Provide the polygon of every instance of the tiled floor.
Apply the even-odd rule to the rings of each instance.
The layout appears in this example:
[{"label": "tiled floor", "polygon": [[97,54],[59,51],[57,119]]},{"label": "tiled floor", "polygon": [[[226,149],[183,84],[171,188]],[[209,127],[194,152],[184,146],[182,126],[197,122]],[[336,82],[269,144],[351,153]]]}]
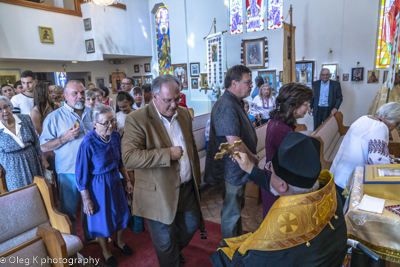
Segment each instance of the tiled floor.
[{"label": "tiled floor", "polygon": [[[212,186],[209,185],[201,189],[201,197],[202,195],[201,204],[201,208],[204,220],[205,220],[221,224],[221,209],[223,200],[221,194],[221,189],[218,185]],[[262,222],[262,204],[257,205],[259,206],[246,205],[242,211],[242,216],[243,230],[253,232],[258,229]]]}]

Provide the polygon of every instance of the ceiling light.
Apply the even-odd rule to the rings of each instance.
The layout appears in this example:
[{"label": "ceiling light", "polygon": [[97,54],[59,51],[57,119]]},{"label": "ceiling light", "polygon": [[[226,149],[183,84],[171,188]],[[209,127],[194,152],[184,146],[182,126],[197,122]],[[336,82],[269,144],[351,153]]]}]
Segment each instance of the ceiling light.
[{"label": "ceiling light", "polygon": [[78,61],[71,61],[71,63],[78,63]]},{"label": "ceiling light", "polygon": [[122,0],[84,0],[87,2],[92,2],[98,5],[103,6],[107,6],[111,5],[116,4]]}]

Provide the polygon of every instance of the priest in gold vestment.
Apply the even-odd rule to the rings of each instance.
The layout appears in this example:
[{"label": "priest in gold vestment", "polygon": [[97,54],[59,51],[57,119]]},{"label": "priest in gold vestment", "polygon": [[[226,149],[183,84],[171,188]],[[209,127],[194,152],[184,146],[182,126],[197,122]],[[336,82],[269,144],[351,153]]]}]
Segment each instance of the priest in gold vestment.
[{"label": "priest in gold vestment", "polygon": [[388,102],[396,102],[400,103],[400,73],[396,73],[393,89],[390,91],[389,95],[389,99],[387,102],[387,94],[388,90],[387,85],[387,81],[384,82],[378,92],[369,109],[368,114],[368,115],[372,115],[374,116],[376,112],[382,105],[387,103]]},{"label": "priest in gold vestment", "polygon": [[250,174],[250,178],[254,183],[280,197],[273,205],[258,230],[254,233],[249,233],[242,236],[225,239],[224,246],[220,247],[210,258],[214,267],[222,267],[233,266],[237,267],[260,266],[308,266],[322,266],[341,267],[347,251],[347,230],[343,215],[343,208],[335,186],[332,174],[326,170],[321,171],[320,156],[320,144],[318,140],[296,132],[290,132],[285,138],[272,160],[266,166],[272,173],[253,167],[245,153],[234,156],[234,161],[238,162],[241,169]]}]

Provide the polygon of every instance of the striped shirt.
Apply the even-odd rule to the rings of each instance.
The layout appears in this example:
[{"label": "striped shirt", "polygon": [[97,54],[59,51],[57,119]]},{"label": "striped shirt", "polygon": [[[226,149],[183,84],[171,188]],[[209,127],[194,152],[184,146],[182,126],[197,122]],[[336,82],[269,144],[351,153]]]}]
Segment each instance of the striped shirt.
[{"label": "striped shirt", "polygon": [[43,131],[40,137],[40,146],[52,140],[63,136],[70,127],[74,126],[76,121],[78,120],[80,129],[78,138],[65,144],[54,151],[56,155],[55,162],[57,174],[65,173],[75,174],[75,166],[77,154],[80,145],[86,134],[90,132],[93,128],[93,125],[90,118],[90,108],[85,107],[81,118],[75,113],[73,108],[66,104],[62,107],[54,111],[47,116],[43,123]]}]

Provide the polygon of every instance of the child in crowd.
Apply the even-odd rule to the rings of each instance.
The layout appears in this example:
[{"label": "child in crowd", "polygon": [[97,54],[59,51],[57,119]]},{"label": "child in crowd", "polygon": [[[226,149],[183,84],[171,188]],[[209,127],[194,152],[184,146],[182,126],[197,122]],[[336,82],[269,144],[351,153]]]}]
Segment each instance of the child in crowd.
[{"label": "child in crowd", "polygon": [[131,92],[132,97],[133,95],[134,100],[133,109],[135,110],[145,106],[145,103],[143,95],[143,89],[139,87],[134,87]]},{"label": "child in crowd", "polygon": [[124,91],[121,92],[119,92],[116,99],[118,107],[120,111],[116,113],[117,125],[118,131],[121,137],[123,136],[126,116],[133,111],[135,110],[132,108],[134,101],[133,97],[128,93]]},{"label": "child in crowd", "polygon": [[85,90],[85,106],[89,108],[93,108],[96,102],[96,96],[95,92],[94,92],[91,90]]},{"label": "child in crowd", "polygon": [[256,122],[255,117],[249,114],[249,104],[247,100],[243,100],[244,102],[244,109],[246,113],[246,115],[247,113],[249,117],[252,122],[253,126],[256,127]]}]

